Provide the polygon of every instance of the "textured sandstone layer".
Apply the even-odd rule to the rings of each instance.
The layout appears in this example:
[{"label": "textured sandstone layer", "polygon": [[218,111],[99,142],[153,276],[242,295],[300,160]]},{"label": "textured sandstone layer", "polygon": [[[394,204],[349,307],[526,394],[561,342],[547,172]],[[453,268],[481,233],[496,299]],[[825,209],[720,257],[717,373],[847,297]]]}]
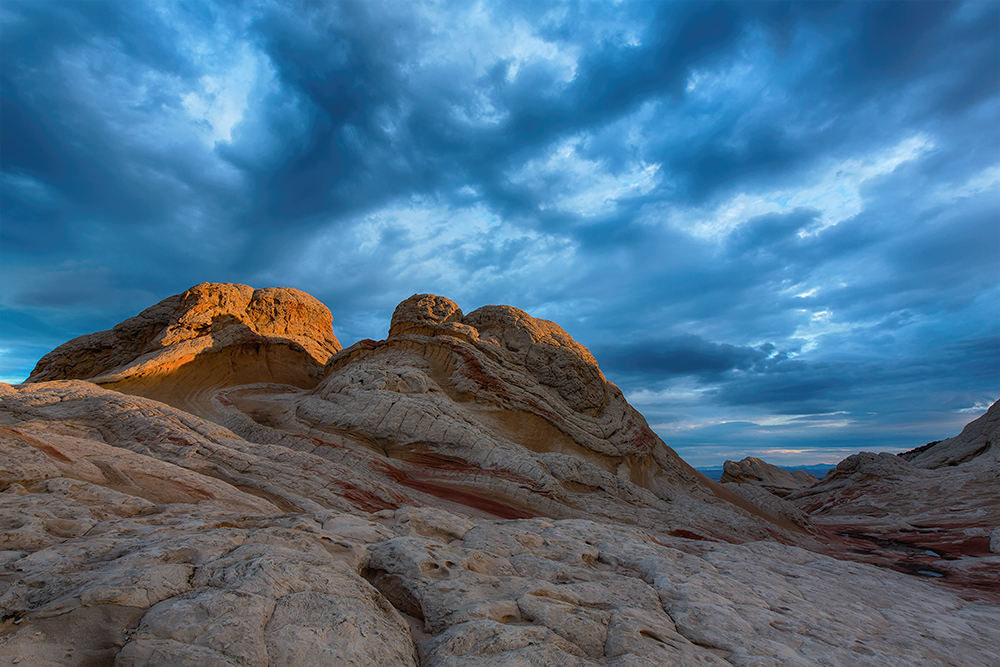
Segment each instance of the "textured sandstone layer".
[{"label": "textured sandstone layer", "polygon": [[[796,543],[805,525],[766,503],[714,484],[688,466],[653,433],[616,386],[606,381],[591,353],[557,325],[508,306],[485,306],[466,316],[454,302],[435,295],[415,295],[396,307],[386,341],[363,341],[330,356],[320,381],[315,359],[339,346],[329,331],[330,314],[309,296],[289,290],[256,290],[243,286],[204,284],[165,301],[108,332],[74,340],[42,359],[30,381],[59,377],[85,379],[117,392],[70,400],[83,419],[88,411],[104,415],[108,410],[85,405],[120,402],[120,392],[149,397],[210,420],[249,442],[318,457],[343,481],[318,495],[300,494],[309,501],[370,511],[412,504],[435,504],[488,517],[520,518],[540,515],[561,518],[599,516],[685,535],[739,541],[772,537]],[[106,345],[148,329],[146,321],[165,322],[152,342],[98,355],[94,336]],[[290,354],[294,340],[313,341],[299,360],[275,360],[275,350]],[[251,327],[272,342],[263,347],[240,339]],[[73,355],[103,360],[96,365],[70,363]],[[204,351],[189,355],[192,345]]]},{"label": "textured sandstone layer", "polygon": [[[426,507],[363,513],[322,509],[288,512],[219,480],[137,452],[115,458],[100,432],[57,435],[38,419],[8,428],[0,446],[9,465],[0,501],[5,517],[0,594],[0,662],[36,665],[290,665],[618,665],[845,665],[991,665],[1000,659],[994,640],[999,608],[963,600],[949,590],[885,569],[842,561],[770,541],[739,545],[682,539],[656,532],[586,520],[483,520]],[[139,477],[162,480],[152,501]],[[155,455],[155,434],[146,431],[136,436]]]},{"label": "textured sandstone layer", "polygon": [[[340,351],[325,307],[301,292],[206,284],[164,301],[112,330],[69,342],[41,360],[29,383],[0,389],[0,665],[405,665],[410,666],[639,665],[991,665],[1000,663],[995,637],[1000,607],[933,578],[829,558],[828,532],[852,520],[865,530],[891,526],[894,509],[959,518],[989,538],[997,518],[971,498],[996,481],[995,410],[954,439],[903,457],[857,456],[814,487],[780,498],[747,476],[720,486],[697,474],[666,446],[600,371],[592,355],[558,326],[508,306],[488,306],[467,314],[447,298],[419,294],[399,304],[384,341],[363,341]],[[966,555],[962,572],[997,573],[1000,556]],[[932,475],[952,493],[913,500]]]}]

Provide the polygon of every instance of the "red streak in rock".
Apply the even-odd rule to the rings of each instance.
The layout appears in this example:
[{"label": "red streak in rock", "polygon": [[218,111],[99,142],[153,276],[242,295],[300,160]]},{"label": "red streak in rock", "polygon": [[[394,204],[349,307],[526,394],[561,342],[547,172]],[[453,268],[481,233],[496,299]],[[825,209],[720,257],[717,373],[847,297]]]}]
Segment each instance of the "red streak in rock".
[{"label": "red streak in rock", "polygon": [[398,501],[402,499],[402,502],[392,503],[385,498],[379,496],[371,492],[357,487],[343,480],[335,479],[333,481],[339,489],[340,495],[351,502],[356,506],[365,511],[372,512],[388,509],[396,509],[407,500],[397,495],[396,500]]},{"label": "red streak in rock", "polygon": [[524,404],[531,408],[535,413],[544,417],[553,424],[562,424],[564,421],[559,415],[539,405],[538,403],[531,399],[524,399]]},{"label": "red streak in rock", "polygon": [[506,480],[533,490],[536,485],[532,479],[504,469],[485,469],[470,465],[467,461],[458,457],[450,457],[430,451],[414,450],[403,455],[400,460],[430,471],[453,473],[462,473],[467,476],[471,475],[476,476],[483,475]]},{"label": "red streak in rock", "polygon": [[465,366],[459,371],[463,376],[477,383],[481,388],[502,398],[509,399],[512,398],[507,391],[503,382],[494,376],[487,373],[481,363],[474,354],[457,341],[441,341],[463,360]]},{"label": "red streak in rock", "polygon": [[407,477],[397,482],[403,485],[426,493],[492,514],[503,519],[513,519],[534,518],[535,514],[458,489],[421,480],[415,480]]},{"label": "red streak in rock", "polygon": [[72,462],[73,460],[51,445],[40,443],[36,444],[32,443],[35,448],[40,450],[51,457],[51,458],[65,462]]},{"label": "red streak in rock", "polygon": [[711,539],[685,529],[676,529],[669,532],[671,536],[687,539],[703,541],[712,541]]},{"label": "red streak in rock", "polygon": [[[468,491],[462,490],[454,487],[409,477],[405,472],[385,463],[373,461],[371,465],[400,485],[491,514],[503,519],[512,519],[531,518],[537,515],[531,513]],[[470,468],[469,472],[486,472],[476,468]]]},{"label": "red streak in rock", "polygon": [[294,434],[292,436],[309,442],[317,447],[327,447],[333,449],[349,449],[342,445],[324,440],[316,437]]}]

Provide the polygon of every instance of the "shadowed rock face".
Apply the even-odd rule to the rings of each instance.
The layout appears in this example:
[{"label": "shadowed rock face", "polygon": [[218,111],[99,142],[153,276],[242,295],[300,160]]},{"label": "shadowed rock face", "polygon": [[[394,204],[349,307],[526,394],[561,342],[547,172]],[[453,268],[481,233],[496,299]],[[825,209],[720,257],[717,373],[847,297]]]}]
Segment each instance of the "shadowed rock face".
[{"label": "shadowed rock face", "polygon": [[[487,306],[467,314],[445,297],[417,294],[398,305],[383,341],[362,341],[341,351],[325,307],[301,292],[206,284],[172,297],[107,332],[81,337],[45,356],[26,385],[0,387],[0,659],[35,665],[543,665],[985,665],[1000,662],[992,635],[1000,618],[996,605],[966,602],[950,589],[888,570],[819,555],[825,536],[801,509],[751,483],[716,485],[686,466],[604,377],[590,353],[557,325],[508,306]],[[836,496],[887,462],[862,457],[813,488]],[[932,460],[955,461],[981,445],[978,431]],[[893,456],[898,478],[937,473]]]}]

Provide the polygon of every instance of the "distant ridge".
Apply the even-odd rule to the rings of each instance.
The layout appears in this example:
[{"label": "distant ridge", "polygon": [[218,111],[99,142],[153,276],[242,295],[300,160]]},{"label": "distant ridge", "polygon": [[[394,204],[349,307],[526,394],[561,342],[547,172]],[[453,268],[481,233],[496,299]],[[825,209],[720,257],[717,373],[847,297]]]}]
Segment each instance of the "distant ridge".
[{"label": "distant ridge", "polygon": [[[835,465],[824,464],[793,466],[785,466],[774,464],[784,469],[793,472],[797,470],[801,470],[821,479],[826,473],[835,468]],[[697,470],[713,481],[719,481],[724,471],[724,466],[705,466],[703,467],[696,467]]]}]

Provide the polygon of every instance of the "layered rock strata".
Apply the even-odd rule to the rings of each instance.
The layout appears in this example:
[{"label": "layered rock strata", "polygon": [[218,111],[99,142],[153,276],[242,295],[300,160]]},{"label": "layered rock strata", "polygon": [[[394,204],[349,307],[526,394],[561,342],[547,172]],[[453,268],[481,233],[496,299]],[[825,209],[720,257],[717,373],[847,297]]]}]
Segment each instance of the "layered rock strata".
[{"label": "layered rock strata", "polygon": [[[426,503],[500,518],[599,516],[690,536],[741,541],[774,537],[791,543],[800,539],[804,524],[711,482],[692,469],[655,435],[614,384],[607,382],[592,355],[557,325],[508,306],[486,306],[467,315],[451,300],[433,295],[414,295],[396,307],[386,340],[360,342],[343,351],[330,331],[330,314],[309,296],[290,290],[256,290],[243,286],[205,284],[166,300],[108,332],[73,340],[43,358],[29,380],[30,385],[53,377],[83,379],[118,392],[149,397],[210,420],[249,442],[312,455],[338,470],[344,480],[337,503],[368,511]],[[274,350],[299,353],[300,372],[291,363],[277,364]],[[115,341],[135,336],[152,342],[130,344],[113,353]],[[96,360],[84,365],[69,362],[74,357]],[[316,362],[328,357],[321,374]]]}]

